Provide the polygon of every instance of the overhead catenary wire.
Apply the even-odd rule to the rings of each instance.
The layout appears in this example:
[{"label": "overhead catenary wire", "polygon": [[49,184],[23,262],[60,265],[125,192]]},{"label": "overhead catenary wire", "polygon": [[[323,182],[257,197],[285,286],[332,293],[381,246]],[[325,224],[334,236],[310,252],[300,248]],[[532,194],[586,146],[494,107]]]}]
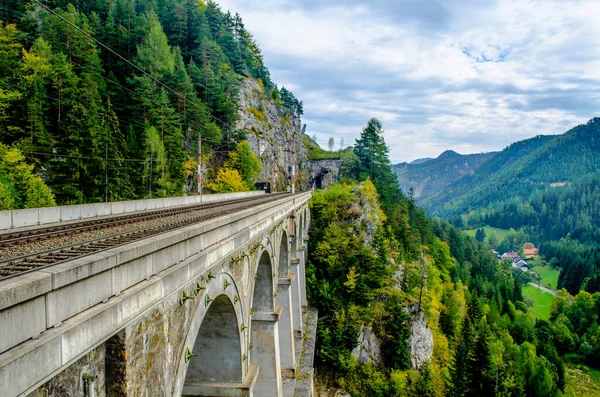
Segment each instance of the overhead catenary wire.
[{"label": "overhead catenary wire", "polygon": [[[71,59],[69,62],[106,81],[120,87],[133,95],[144,99],[157,106],[163,105],[148,97],[141,94],[132,89],[125,86],[119,82],[102,75]],[[117,117],[118,120],[121,124],[138,126],[143,129],[146,127],[144,118],[137,116],[131,116],[131,118],[142,121],[144,123],[135,123],[129,120],[124,120]],[[221,147],[227,146],[229,144],[235,143],[235,141],[226,141],[203,138],[203,141],[214,144],[221,145]],[[201,124],[196,120],[189,120],[188,123],[195,128]],[[3,84],[9,85],[16,89],[21,89],[21,87],[4,81]],[[110,69],[119,72],[125,76],[127,76],[117,69],[115,69],[108,65],[103,65]],[[45,94],[45,98],[46,98],[56,101],[60,100]],[[33,45],[33,41],[24,38],[23,40]],[[180,116],[182,116],[180,112],[175,112]],[[59,33],[58,36],[64,36]]]},{"label": "overhead catenary wire", "polygon": [[[94,156],[76,156],[68,154],[54,153],[21,150],[22,153],[32,154],[44,156],[64,158],[86,159],[90,160],[105,161],[113,161],[136,162],[146,162],[150,160],[148,159],[119,158],[92,157]],[[164,161],[171,162],[178,162],[187,161],[194,158],[192,156],[185,158],[169,158]],[[227,154],[231,151],[211,151],[211,153]]]},{"label": "overhead catenary wire", "polygon": [[[153,76],[145,70],[93,36],[39,0],[34,0],[35,3],[96,44],[133,68],[167,91],[184,101],[185,106],[189,105],[199,112],[218,122],[223,126],[227,126],[229,123],[212,114],[209,108],[200,105],[189,98],[186,90],[185,96]],[[159,103],[148,97],[126,86],[115,80],[102,75],[103,72],[109,69],[128,77],[123,71],[108,64],[102,64],[101,68],[103,69],[101,73],[77,62],[69,57],[69,63],[77,66],[83,70],[102,79],[106,82],[117,86],[124,90],[157,106],[163,107],[164,103]],[[70,158],[101,161],[145,163],[153,159],[117,158],[108,158],[108,148],[105,144],[105,157],[82,156],[60,153],[51,153],[40,151],[23,151],[23,153],[60,158]],[[136,126],[143,128],[147,126],[145,118],[131,115],[128,121],[116,116],[120,125]],[[182,127],[186,125],[196,127],[202,124],[194,117],[189,118],[182,114],[181,108],[174,111],[181,118],[175,123]],[[236,142],[234,140],[228,141],[203,138],[204,142],[215,143],[217,150]],[[167,163],[189,161],[190,157],[184,158],[169,158],[165,159]],[[44,94],[44,99],[60,103],[61,99]],[[211,153],[228,153],[231,151],[211,150]],[[63,33],[57,31],[57,37],[64,37]],[[195,86],[204,86],[196,81]],[[31,40],[22,39],[34,44]],[[144,123],[136,123],[136,119]],[[11,83],[4,83],[15,87]],[[22,87],[15,88],[22,89]]]},{"label": "overhead catenary wire", "polygon": [[[38,0],[33,0],[39,5],[78,31],[83,35],[93,41],[100,46],[116,56],[160,85],[181,98],[186,99],[182,95],[165,84],[128,59],[121,55],[110,47],[92,36],[73,23],[56,12],[49,7]],[[197,105],[192,102],[192,105],[209,116],[225,125],[227,124],[226,122],[213,115]]]}]

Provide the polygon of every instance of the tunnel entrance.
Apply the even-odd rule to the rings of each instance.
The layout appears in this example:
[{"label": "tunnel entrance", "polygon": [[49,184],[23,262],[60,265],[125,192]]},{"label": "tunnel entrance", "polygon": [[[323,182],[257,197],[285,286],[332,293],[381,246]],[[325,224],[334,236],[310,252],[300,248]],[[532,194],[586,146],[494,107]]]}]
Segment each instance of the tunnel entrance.
[{"label": "tunnel entrance", "polygon": [[331,171],[332,170],[330,170],[326,168],[321,168],[321,169],[314,178],[315,188],[316,189],[322,189],[324,180]]}]

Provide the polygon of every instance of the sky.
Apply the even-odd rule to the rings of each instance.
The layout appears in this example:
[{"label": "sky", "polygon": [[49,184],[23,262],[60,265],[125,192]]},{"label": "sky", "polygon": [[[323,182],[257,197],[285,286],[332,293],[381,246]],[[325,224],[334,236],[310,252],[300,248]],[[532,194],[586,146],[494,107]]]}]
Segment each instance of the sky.
[{"label": "sky", "polygon": [[370,118],[376,117],[384,124],[384,135],[393,163],[436,156],[449,149],[465,154],[501,150],[510,143],[540,134],[559,134],[600,114],[600,0],[508,0],[490,1],[476,0],[217,0],[223,10],[238,12],[260,46],[273,80],[279,85],[292,90],[304,103],[303,122],[307,124],[307,135],[316,135],[318,142],[324,149],[332,136],[338,148],[342,138],[346,146],[352,145]]}]

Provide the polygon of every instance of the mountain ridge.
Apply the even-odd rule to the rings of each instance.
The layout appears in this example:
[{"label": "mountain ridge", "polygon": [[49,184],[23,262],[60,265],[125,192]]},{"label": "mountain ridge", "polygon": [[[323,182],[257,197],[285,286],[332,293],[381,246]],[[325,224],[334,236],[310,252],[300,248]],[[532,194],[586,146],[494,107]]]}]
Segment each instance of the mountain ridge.
[{"label": "mountain ridge", "polygon": [[544,185],[573,181],[581,178],[597,169],[600,162],[600,137],[595,136],[600,125],[600,118],[593,118],[588,123],[577,126],[560,135],[541,135],[514,143],[480,166],[476,172],[458,179],[447,185],[444,189],[422,201],[423,207],[431,214],[444,217],[455,216],[494,201],[510,199],[518,192],[540,188]]},{"label": "mountain ridge", "polygon": [[423,159],[419,159],[409,163],[406,162],[393,165],[392,168],[396,174],[400,185],[403,191],[408,192],[412,187],[415,198],[424,198],[429,196],[438,192],[444,187],[464,175],[474,171],[487,160],[495,155],[496,152],[463,155],[451,150],[447,150],[435,158],[427,160]]}]

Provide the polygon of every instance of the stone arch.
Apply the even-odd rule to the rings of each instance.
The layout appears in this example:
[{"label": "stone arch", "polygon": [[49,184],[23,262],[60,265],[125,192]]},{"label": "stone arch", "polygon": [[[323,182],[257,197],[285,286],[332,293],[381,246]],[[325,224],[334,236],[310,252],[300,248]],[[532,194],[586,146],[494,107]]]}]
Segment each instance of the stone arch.
[{"label": "stone arch", "polygon": [[252,307],[255,312],[272,312],[274,309],[274,300],[273,271],[271,259],[268,251],[264,250],[259,258],[255,278],[252,302]]},{"label": "stone arch", "polygon": [[223,294],[215,298],[209,307],[203,320],[192,350],[197,355],[190,360],[185,379],[186,384],[197,382],[214,382],[218,383],[231,382],[242,382],[242,365],[240,332],[237,325],[237,320],[234,306],[227,296]]},{"label": "stone arch", "polygon": [[288,239],[286,231],[282,231],[279,248],[278,263],[278,277],[288,277],[290,264],[289,259],[290,255],[289,254]]},{"label": "stone arch", "polygon": [[[249,369],[248,362],[243,360],[243,355],[247,350],[248,341],[243,331],[244,325],[244,315],[241,297],[235,279],[228,273],[222,272],[212,279],[197,279],[198,285],[203,287],[195,298],[196,306],[187,334],[185,341],[179,353],[179,362],[177,366],[173,396],[203,395],[201,386],[196,388],[195,384],[223,384],[218,379],[232,379],[227,383],[232,385],[241,384]],[[213,333],[212,340],[219,349],[225,337],[227,349],[219,356],[209,355],[211,342],[210,330],[218,330],[219,334]],[[215,371],[223,369],[223,373],[216,376],[198,368],[205,365],[208,361]],[[191,291],[196,285],[195,281],[186,291],[187,295],[196,295]],[[196,354],[186,363],[186,355],[188,348],[191,354]]]}]

